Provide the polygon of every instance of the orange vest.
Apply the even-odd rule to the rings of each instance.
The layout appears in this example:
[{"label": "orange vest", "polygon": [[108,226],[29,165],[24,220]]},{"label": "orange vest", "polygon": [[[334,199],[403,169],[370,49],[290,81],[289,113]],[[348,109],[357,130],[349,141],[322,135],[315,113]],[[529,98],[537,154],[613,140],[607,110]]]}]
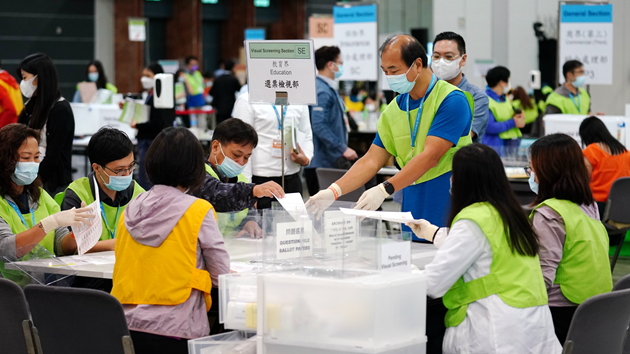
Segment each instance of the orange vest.
[{"label": "orange vest", "polygon": [[210,210],[214,211],[212,205],[204,200],[198,199],[188,209],[162,244],[157,247],[143,245],[131,237],[124,223],[124,212],[118,224],[119,233],[116,243],[115,252],[116,259],[113,276],[113,288],[111,294],[123,304],[169,305],[173,306],[185,302],[190,296],[192,288],[203,292],[207,311],[211,308],[212,302],[210,295],[212,286],[212,282],[208,271],[196,268],[197,256],[198,233],[205,217]]}]

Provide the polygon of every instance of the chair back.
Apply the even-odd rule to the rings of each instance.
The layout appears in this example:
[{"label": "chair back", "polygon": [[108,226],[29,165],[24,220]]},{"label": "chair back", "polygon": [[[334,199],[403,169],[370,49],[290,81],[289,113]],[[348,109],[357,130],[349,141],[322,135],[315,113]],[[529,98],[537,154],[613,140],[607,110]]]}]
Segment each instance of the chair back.
[{"label": "chair back", "polygon": [[624,177],[618,179],[613,182],[606,205],[603,220],[605,222],[610,220],[622,224],[630,224],[630,208],[628,206],[630,199],[630,177]]},{"label": "chair back", "polygon": [[626,340],[627,333],[630,322],[630,290],[620,290],[591,297],[579,305],[572,320],[564,347],[563,354],[618,353],[622,353]]},{"label": "chair back", "polygon": [[[325,189],[344,175],[348,171],[343,169],[321,168],[316,168],[316,172],[318,179],[319,186],[320,190]],[[354,191],[343,195],[337,199],[340,201],[357,202],[365,190],[366,187],[362,186]]]},{"label": "chair back", "polygon": [[623,277],[616,282],[613,288],[613,291],[630,289],[630,275],[627,275]]},{"label": "chair back", "polygon": [[122,306],[117,299],[105,292],[89,289],[50,287],[38,285],[28,285],[24,291],[30,307],[33,321],[38,327],[42,348],[45,354],[134,354],[133,347]]},{"label": "chair back", "polygon": [[0,319],[0,340],[2,352],[16,354],[32,354],[41,353],[41,351],[36,351],[38,341],[36,331],[33,327],[29,317],[27,303],[22,289],[14,282],[0,277]]}]

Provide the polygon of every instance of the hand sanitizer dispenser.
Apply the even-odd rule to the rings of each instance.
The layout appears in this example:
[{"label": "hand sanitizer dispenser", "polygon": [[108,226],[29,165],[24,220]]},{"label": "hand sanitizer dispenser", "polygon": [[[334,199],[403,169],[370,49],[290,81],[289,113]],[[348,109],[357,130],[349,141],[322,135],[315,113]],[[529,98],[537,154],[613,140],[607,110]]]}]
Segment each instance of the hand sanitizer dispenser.
[{"label": "hand sanitizer dispenser", "polygon": [[154,97],[154,108],[170,109],[174,108],[174,82],[172,74],[155,74]]}]

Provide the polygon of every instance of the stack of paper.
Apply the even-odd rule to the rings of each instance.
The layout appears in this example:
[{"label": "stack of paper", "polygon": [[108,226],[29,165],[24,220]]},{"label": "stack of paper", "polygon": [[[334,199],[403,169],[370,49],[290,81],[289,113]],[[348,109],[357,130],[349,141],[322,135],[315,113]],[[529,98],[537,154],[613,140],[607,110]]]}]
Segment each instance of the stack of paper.
[{"label": "stack of paper", "polygon": [[409,212],[398,212],[378,211],[360,210],[344,208],[339,208],[342,212],[348,215],[352,215],[362,217],[378,219],[388,221],[403,223],[409,222],[414,220],[413,215]]},{"label": "stack of paper", "polygon": [[304,202],[300,193],[286,193],[284,198],[280,198],[274,195],[277,200],[288,213],[292,216],[295,221],[299,220],[301,215],[307,215],[308,213]]},{"label": "stack of paper", "polygon": [[119,121],[125,123],[130,124],[135,121],[138,124],[144,123],[149,120],[150,110],[150,106],[128,100],[125,103],[123,107],[123,111]]},{"label": "stack of paper", "polygon": [[[95,216],[90,221],[90,225],[79,224],[79,226],[72,226],[71,228],[77,244],[78,255],[83,255],[93,247],[99,240],[102,233],[102,228],[101,211],[99,193],[95,193],[96,200],[86,207],[91,209],[90,212]],[[98,186],[95,178],[94,181],[94,190],[98,191]]]}]

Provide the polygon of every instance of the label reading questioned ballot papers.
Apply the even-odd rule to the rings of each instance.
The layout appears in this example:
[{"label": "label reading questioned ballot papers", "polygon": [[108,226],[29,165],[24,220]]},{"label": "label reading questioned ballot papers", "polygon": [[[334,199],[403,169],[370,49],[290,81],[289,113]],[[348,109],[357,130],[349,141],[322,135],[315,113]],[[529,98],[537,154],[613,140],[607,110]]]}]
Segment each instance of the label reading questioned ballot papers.
[{"label": "label reading questioned ballot papers", "polygon": [[302,222],[294,222],[276,223],[276,240],[277,254],[276,259],[281,260],[296,258],[303,256],[307,257],[312,256],[312,221],[307,219]]},{"label": "label reading questioned ballot papers", "polygon": [[315,77],[316,71],[314,61],[314,52],[312,40],[285,40],[281,41],[267,40],[249,40],[245,42],[246,62],[248,78],[249,102],[253,104],[275,104],[276,92],[287,92],[288,105],[301,104],[309,105],[317,104],[317,98],[315,86]]}]

